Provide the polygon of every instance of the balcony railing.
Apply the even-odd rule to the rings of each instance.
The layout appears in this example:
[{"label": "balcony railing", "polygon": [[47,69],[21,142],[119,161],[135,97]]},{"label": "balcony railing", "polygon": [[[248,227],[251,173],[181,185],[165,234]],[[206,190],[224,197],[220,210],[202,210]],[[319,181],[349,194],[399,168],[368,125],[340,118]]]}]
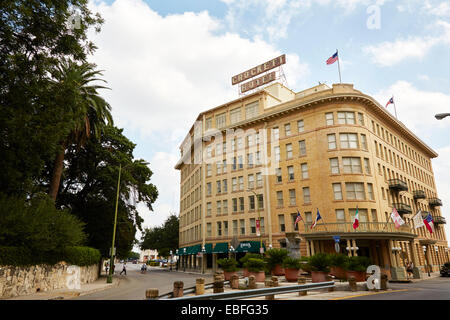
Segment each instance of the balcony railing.
[{"label": "balcony railing", "polygon": [[428,201],[429,205],[433,207],[438,206],[442,206],[442,200],[438,198],[430,198]]},{"label": "balcony railing", "polygon": [[438,225],[439,224],[446,224],[446,222],[445,217],[439,216],[433,216],[433,219],[434,223]]},{"label": "balcony railing", "polygon": [[398,179],[391,179],[388,181],[389,187],[389,188],[398,191],[408,191],[408,187],[406,182],[402,180]]},{"label": "balcony railing", "polygon": [[401,215],[406,214],[411,214],[412,212],[411,206],[404,203],[393,203],[392,206],[396,208],[397,212]]},{"label": "balcony railing", "polygon": [[414,234],[410,226],[406,224],[402,225],[397,230],[394,223],[378,222],[360,222],[358,228],[353,229],[353,223],[349,222],[338,222],[334,223],[318,223],[315,227],[311,229],[311,223],[305,223],[304,228],[303,234],[326,233],[336,234],[341,233],[400,233],[398,232]]},{"label": "balcony railing", "polygon": [[426,198],[426,194],[425,193],[423,190],[415,190],[414,192],[413,190],[413,195],[414,199],[424,199]]}]

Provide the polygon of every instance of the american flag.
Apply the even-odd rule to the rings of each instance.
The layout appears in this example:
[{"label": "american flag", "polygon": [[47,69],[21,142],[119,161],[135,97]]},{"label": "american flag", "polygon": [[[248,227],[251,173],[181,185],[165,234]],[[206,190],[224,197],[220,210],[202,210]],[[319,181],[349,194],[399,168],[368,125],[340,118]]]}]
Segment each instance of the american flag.
[{"label": "american flag", "polygon": [[297,210],[298,213],[295,221],[294,225],[297,225],[298,222],[303,220],[301,216],[299,211]]},{"label": "american flag", "polygon": [[326,61],[327,65],[328,65],[332,64],[338,60],[338,52],[337,50],[335,54],[334,54]]},{"label": "american flag", "polygon": [[393,96],[388,102],[385,107],[388,108],[386,107],[390,104],[394,104]]}]

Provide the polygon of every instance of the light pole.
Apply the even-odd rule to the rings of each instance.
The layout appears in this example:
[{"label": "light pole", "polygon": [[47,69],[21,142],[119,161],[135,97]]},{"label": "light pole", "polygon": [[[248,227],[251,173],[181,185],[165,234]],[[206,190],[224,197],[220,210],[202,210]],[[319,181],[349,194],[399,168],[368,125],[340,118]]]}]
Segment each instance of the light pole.
[{"label": "light pole", "polygon": [[119,167],[119,172],[117,188],[117,193],[115,211],[114,225],[112,242],[111,251],[110,267],[109,274],[107,277],[107,283],[112,283],[112,275],[114,263],[114,257],[115,253],[114,251],[116,230],[117,220],[118,201],[119,197],[120,182],[121,172],[121,163]]},{"label": "light pole", "polygon": [[177,248],[175,253],[177,257],[176,269],[178,272],[179,267],[179,263],[180,259],[179,256],[179,252]]},{"label": "light pole", "polygon": [[450,116],[450,113],[439,113],[441,114],[436,114],[435,117],[437,120],[441,120],[446,117],[449,116]]},{"label": "light pole", "polygon": [[173,252],[174,251],[170,250],[171,259],[170,260],[170,271],[172,271],[173,257]]},{"label": "light pole", "polygon": [[262,239],[262,233],[260,229],[261,225],[261,220],[260,211],[258,207],[258,197],[255,191],[251,190],[252,189],[247,189],[247,191],[251,192],[254,194],[255,198],[255,204],[256,210],[258,214],[258,224],[259,228],[260,246],[260,253],[262,257],[264,250],[263,252]]},{"label": "light pole", "polygon": [[424,245],[425,246],[422,246],[424,253],[425,260],[426,264],[426,269],[429,277],[430,277],[429,262],[426,255],[427,249],[428,248]]},{"label": "light pole", "polygon": [[[185,260],[183,264],[183,272],[185,272],[186,268],[186,260],[184,259]],[[183,248],[183,252],[184,252],[183,256],[186,256],[186,248]]]},{"label": "light pole", "polygon": [[206,252],[205,246],[203,244],[202,247],[201,251],[202,257],[202,274],[206,273],[205,272],[205,265],[204,260]]}]

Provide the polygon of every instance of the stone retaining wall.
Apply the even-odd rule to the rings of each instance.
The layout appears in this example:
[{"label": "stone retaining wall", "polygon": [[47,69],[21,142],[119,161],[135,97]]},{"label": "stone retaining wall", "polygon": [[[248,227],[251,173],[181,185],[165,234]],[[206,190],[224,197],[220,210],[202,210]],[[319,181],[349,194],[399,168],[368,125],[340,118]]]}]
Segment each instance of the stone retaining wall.
[{"label": "stone retaining wall", "polygon": [[[75,289],[69,286],[74,286],[73,275],[73,270],[68,269],[69,265],[64,262],[56,265],[40,265],[28,267],[0,266],[0,298],[8,298],[52,290],[65,288],[70,289]],[[82,284],[90,283],[98,279],[98,265],[79,267],[79,283]]]}]

